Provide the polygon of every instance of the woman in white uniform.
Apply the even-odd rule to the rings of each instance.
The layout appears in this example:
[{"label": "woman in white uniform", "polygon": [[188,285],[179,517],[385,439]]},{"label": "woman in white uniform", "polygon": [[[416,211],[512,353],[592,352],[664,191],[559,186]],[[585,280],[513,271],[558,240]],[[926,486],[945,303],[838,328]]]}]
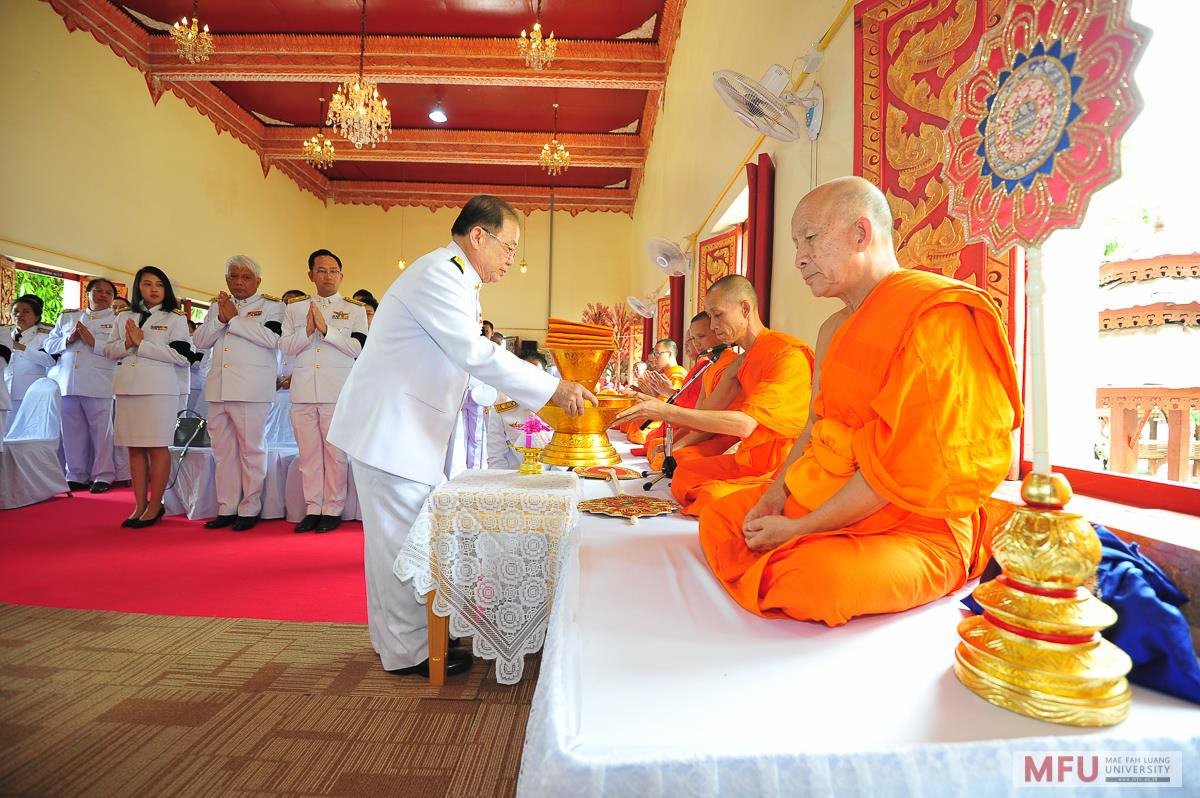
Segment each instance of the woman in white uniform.
[{"label": "woman in white uniform", "polygon": [[27,390],[34,381],[47,375],[48,370],[56,360],[43,349],[49,333],[38,326],[42,315],[43,301],[35,295],[27,294],[15,299],[10,308],[12,327],[8,330],[12,340],[10,358],[3,375],[11,398],[11,419],[15,415]]},{"label": "woman in white uniform", "polygon": [[175,367],[189,365],[192,352],[186,319],[165,273],[153,266],[144,266],[137,272],[131,290],[131,310],[120,314],[104,351],[107,356],[116,361],[113,388],[116,399],[115,443],[129,448],[129,462],[135,498],[134,512],[121,525],[140,529],[154,525],[164,514],[162,499],[170,469],[169,446],[172,442],[179,402],[179,384]]}]

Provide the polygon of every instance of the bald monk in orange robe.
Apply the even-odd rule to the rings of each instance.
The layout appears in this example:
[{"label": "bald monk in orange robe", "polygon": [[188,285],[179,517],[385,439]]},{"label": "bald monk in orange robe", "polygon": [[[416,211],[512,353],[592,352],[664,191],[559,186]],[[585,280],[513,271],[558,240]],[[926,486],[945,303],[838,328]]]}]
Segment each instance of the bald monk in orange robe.
[{"label": "bald monk in orange robe", "polygon": [[[681,427],[674,427],[672,456],[679,462],[689,459],[723,454],[739,440],[736,436],[697,432]],[[679,406],[709,409],[709,400],[726,368],[737,358],[737,352],[731,347],[727,347],[719,354],[715,362],[707,355],[699,357],[688,379],[699,369],[704,368],[700,378],[691,387],[696,389],[696,396],[689,402],[687,391],[675,401]],[[708,352],[722,343],[713,332],[709,314],[704,310],[692,317],[688,332],[689,343],[697,353]],[[663,462],[664,428],[660,427],[647,436],[646,444],[648,460],[654,470],[661,470]]]},{"label": "bald monk in orange robe", "polygon": [[893,253],[891,213],[881,192],[862,178],[843,178],[819,187],[800,201],[792,220],[798,267],[814,296],[839,298],[846,306],[823,323],[818,340],[820,364],[811,420],[773,484],[731,495],[711,504],[700,516],[700,545],[715,575],[740,606],[763,617],[819,621],[834,627],[860,615],[897,612],[949,595],[981,570],[985,561],[983,504],[1008,471],[1012,454],[1012,430],[1021,424],[1022,408],[1012,354],[994,304],[984,292],[941,275],[899,268]]},{"label": "bald monk in orange robe", "polygon": [[[675,393],[683,384],[688,372],[685,368],[678,364],[678,346],[672,339],[664,338],[656,342],[651,353],[650,370],[638,387],[639,392],[664,399]],[[640,421],[622,426],[630,442],[637,444],[644,444],[648,433],[652,428],[657,428],[657,424],[642,431]]]},{"label": "bald monk in orange robe", "polygon": [[702,433],[734,436],[741,441],[736,453],[694,458],[679,465],[672,479],[672,493],[681,504],[683,513],[697,515],[713,499],[752,486],[771,482],[807,421],[814,353],[810,347],[798,338],[764,328],[759,317],[756,294],[747,278],[731,274],[712,284],[704,299],[715,332],[722,342],[741,346],[745,352],[730,364],[712,395],[710,409],[684,409],[653,400],[644,401],[625,411],[616,420],[635,418],[663,419]]}]

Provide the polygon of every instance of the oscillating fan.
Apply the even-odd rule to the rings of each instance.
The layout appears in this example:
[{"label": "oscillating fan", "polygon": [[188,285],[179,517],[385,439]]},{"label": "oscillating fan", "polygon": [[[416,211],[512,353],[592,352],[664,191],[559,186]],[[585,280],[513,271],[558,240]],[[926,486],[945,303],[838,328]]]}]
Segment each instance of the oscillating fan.
[{"label": "oscillating fan", "polygon": [[627,303],[629,307],[641,316],[645,318],[652,318],[655,314],[655,307],[652,295],[644,297],[637,297],[632,295],[627,297]]},{"label": "oscillating fan", "polygon": [[647,241],[646,252],[652,262],[669,277],[683,276],[689,273],[691,266],[691,260],[688,254],[675,243],[663,238],[652,238]]},{"label": "oscillating fan", "polygon": [[[806,131],[810,140],[816,140],[820,130],[823,107],[823,93],[818,85],[801,95],[788,93],[789,74],[781,65],[772,65],[758,82],[740,73],[730,70],[719,70],[713,73],[714,87],[725,103],[743,124],[773,138],[785,141],[795,141]],[[790,109],[793,104],[805,108],[805,119],[803,124],[794,117]]]}]

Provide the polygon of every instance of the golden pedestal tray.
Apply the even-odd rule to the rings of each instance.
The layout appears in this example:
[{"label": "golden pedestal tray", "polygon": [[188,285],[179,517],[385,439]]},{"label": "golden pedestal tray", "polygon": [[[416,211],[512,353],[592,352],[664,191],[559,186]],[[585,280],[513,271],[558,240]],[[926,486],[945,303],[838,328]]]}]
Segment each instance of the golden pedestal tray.
[{"label": "golden pedestal tray", "polygon": [[[557,406],[547,404],[538,415],[555,430],[552,440],[541,452],[540,459],[543,464],[573,466],[617,465],[621,460],[607,436],[607,428],[618,414],[635,403],[636,398],[610,394],[596,394],[601,403],[597,408],[588,403],[584,415],[573,417]],[[551,353],[562,377],[580,384],[594,392],[600,376],[614,353],[615,349],[592,349],[570,350],[550,349]]]}]

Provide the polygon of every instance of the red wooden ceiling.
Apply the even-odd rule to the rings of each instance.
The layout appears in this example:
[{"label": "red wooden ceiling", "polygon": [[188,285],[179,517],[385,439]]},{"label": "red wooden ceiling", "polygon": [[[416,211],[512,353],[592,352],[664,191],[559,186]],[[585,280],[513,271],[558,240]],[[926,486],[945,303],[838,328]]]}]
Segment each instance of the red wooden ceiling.
[{"label": "red wooden ceiling", "polygon": [[[367,9],[367,34],[433,36],[510,37],[532,26],[534,15],[533,0],[368,0]],[[362,9],[360,0],[202,0],[197,16],[213,30],[230,33],[359,33]],[[590,39],[613,39],[637,29],[662,10],[662,0],[542,0],[540,18],[547,33],[553,31],[557,38]],[[121,4],[154,20],[173,22],[184,16],[191,17],[192,3],[187,0],[121,0]],[[650,39],[657,38],[657,24]]]},{"label": "red wooden ceiling", "polygon": [[[179,59],[163,26],[193,12],[191,0],[48,0],[72,30],[83,27],[144,73],[154,101],[169,90],[258,153],[265,173],[275,167],[326,202],[455,205],[477,190],[508,192],[527,210],[547,207],[552,188],[560,206],[574,213],[584,210],[632,211],[685,0],[543,0],[539,18],[560,40],[558,57],[550,69],[534,72],[517,55],[515,36],[534,21],[534,0],[367,0],[366,74],[376,76],[392,113],[393,133],[385,145],[358,150],[330,129],[339,161],[321,173],[302,161],[298,143],[321,124],[318,97],[330,98],[340,79],[358,68],[360,0],[200,0],[198,16],[214,32],[216,52],[211,60],[194,66]],[[559,102],[559,137],[572,153],[572,167],[553,178],[535,165],[542,143],[551,137],[554,102]],[[427,117],[434,105],[441,104],[449,120],[440,126]],[[636,39],[618,39],[653,19],[655,23]]]}]

